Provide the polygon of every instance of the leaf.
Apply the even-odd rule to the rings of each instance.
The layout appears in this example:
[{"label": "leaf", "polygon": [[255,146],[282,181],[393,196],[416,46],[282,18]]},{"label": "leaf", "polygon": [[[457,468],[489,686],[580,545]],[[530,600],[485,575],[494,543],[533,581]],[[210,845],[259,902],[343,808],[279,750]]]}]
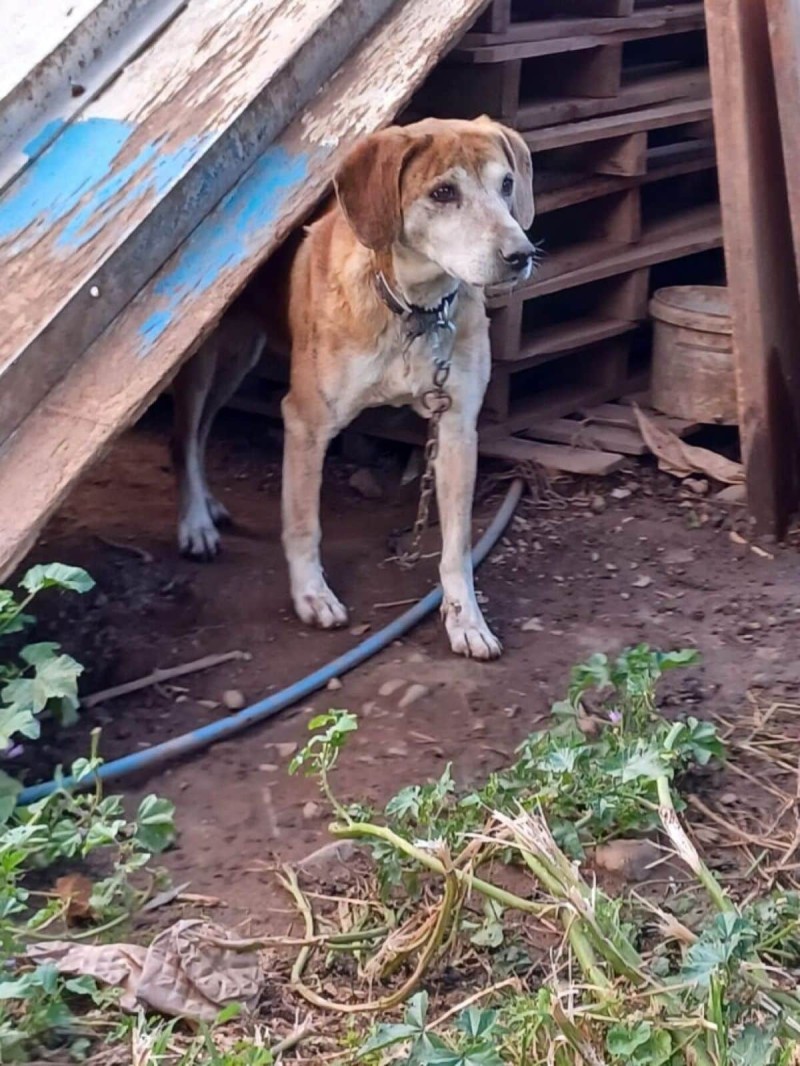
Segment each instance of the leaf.
[{"label": "leaf", "polygon": [[373,1035],[357,1051],[356,1058],[361,1059],[405,1041],[411,1040],[419,1036],[419,1029],[412,1025],[404,1024],[380,1024]]},{"label": "leaf", "polygon": [[763,1029],[754,1025],[748,1025],[734,1043],[731,1048],[731,1060],[734,1066],[771,1066],[773,1052],[776,1046],[775,1031],[773,1027]]},{"label": "leaf", "polygon": [[134,840],[146,851],[157,854],[163,851],[174,842],[176,835],[174,818],[175,806],[168,800],[151,794],[145,797],[140,803],[136,818],[136,830]]},{"label": "leaf", "polygon": [[653,1029],[651,1022],[643,1021],[634,1026],[628,1027],[618,1025],[610,1028],[606,1040],[608,1052],[622,1063],[640,1066],[664,1066],[673,1056],[672,1040],[668,1031]]},{"label": "leaf", "polygon": [[405,1020],[407,1024],[415,1026],[420,1032],[424,1029],[427,1015],[429,1000],[427,991],[423,991],[417,993],[409,1000],[405,1014]]},{"label": "leaf", "polygon": [[38,565],[33,567],[24,575],[20,584],[31,594],[35,594],[45,589],[54,588],[81,593],[86,593],[94,587],[95,583],[88,573],[81,568],[58,563],[44,565]]},{"label": "leaf", "polygon": [[46,662],[55,657],[60,650],[60,644],[52,642],[41,642],[23,647],[19,653],[20,658],[29,665],[35,666]]},{"label": "leaf", "polygon": [[653,748],[639,745],[621,767],[621,780],[623,784],[642,778],[649,780],[653,780],[668,774],[668,769],[657,751]]},{"label": "leaf", "polygon": [[20,783],[4,771],[0,770],[0,826],[4,826],[8,821],[15,809],[17,797],[22,788]]},{"label": "leaf", "polygon": [[[0,706],[0,750],[5,751],[15,736],[19,734],[30,739],[36,739],[40,733],[40,726],[34,714],[23,706],[12,703],[10,706],[4,707]],[[5,689],[0,692],[0,699],[4,697]]]},{"label": "leaf", "polygon": [[457,1022],[457,1027],[473,1041],[485,1038],[497,1025],[498,1018],[496,1010],[471,1007],[461,1013]]},{"label": "leaf", "polygon": [[474,946],[495,949],[503,943],[504,937],[504,930],[502,918],[504,908],[495,901],[487,898],[484,904],[484,921],[469,940]]},{"label": "leaf", "polygon": [[419,786],[410,786],[403,789],[387,803],[385,810],[387,816],[397,819],[403,819],[409,816],[413,819],[418,819],[420,811],[420,797],[421,791]]},{"label": "leaf", "polygon": [[683,980],[695,983],[701,988],[706,989],[718,971],[744,959],[751,953],[757,938],[757,931],[748,921],[738,915],[725,913],[717,916],[712,925],[704,930],[700,938],[687,952],[681,974]]}]

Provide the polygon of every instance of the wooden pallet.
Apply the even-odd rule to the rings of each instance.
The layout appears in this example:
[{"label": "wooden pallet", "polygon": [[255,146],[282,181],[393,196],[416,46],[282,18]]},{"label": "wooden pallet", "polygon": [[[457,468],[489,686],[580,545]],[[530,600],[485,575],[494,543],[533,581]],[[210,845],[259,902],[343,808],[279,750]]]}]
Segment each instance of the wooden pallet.
[{"label": "wooden pallet", "polygon": [[597,35],[577,35],[497,45],[463,47],[438,68],[416,96],[413,107],[417,112],[448,117],[470,117],[482,111],[522,130],[700,95],[709,94],[702,3],[665,8],[658,26],[641,25]]}]

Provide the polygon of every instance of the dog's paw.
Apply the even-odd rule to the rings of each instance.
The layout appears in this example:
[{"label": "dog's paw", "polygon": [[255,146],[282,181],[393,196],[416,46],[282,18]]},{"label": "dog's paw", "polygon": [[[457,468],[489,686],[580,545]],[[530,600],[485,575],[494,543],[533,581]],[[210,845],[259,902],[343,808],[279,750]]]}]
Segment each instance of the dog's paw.
[{"label": "dog's paw", "polygon": [[209,514],[214,524],[218,527],[230,525],[232,521],[230,513],[224,504],[211,495],[206,496],[206,502]]},{"label": "dog's paw", "polygon": [[205,514],[191,514],[181,519],[178,528],[178,543],[182,555],[200,561],[211,561],[219,553],[220,535],[210,514],[206,510]]},{"label": "dog's paw", "polygon": [[451,604],[444,609],[445,623],[452,651],[456,654],[469,658],[485,661],[497,659],[502,655],[502,644],[491,631],[479,611],[475,613],[462,609],[459,605]]},{"label": "dog's paw", "polygon": [[305,624],[325,629],[338,628],[346,625],[348,620],[348,612],[331,590],[323,581],[322,584],[294,595],[294,603],[297,614]]}]

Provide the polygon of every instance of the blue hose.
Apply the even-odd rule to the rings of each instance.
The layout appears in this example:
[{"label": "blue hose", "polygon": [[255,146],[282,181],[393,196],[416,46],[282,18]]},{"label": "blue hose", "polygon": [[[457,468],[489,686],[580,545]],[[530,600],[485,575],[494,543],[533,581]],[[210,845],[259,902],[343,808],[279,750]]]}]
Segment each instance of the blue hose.
[{"label": "blue hose", "polygon": [[[404,634],[440,605],[443,590],[438,586],[392,622],[345,653],[299,681],[235,714],[152,747],[104,764],[96,773],[77,782],[70,777],[45,782],[23,789],[18,796],[17,805],[28,805],[48,796],[59,788],[72,790],[92,787],[97,780],[106,781],[149,770],[166,761],[185,756],[228,738],[255,724],[266,720],[325,686],[331,680],[358,666]],[[484,560],[496,543],[513,515],[522,493],[523,481],[517,478],[512,483],[499,510],[472,552],[473,565],[477,566]]]}]

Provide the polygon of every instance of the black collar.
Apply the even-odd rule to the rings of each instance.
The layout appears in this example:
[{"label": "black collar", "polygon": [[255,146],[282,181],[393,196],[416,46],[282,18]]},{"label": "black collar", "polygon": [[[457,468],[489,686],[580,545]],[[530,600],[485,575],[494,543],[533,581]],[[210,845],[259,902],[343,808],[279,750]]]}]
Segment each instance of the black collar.
[{"label": "black collar", "polygon": [[453,308],[458,292],[458,287],[446,296],[434,308],[426,308],[408,303],[403,297],[392,288],[383,271],[377,271],[374,276],[378,294],[388,309],[403,320],[406,325],[409,337],[413,339],[440,330],[454,331],[455,325],[452,319]]}]

